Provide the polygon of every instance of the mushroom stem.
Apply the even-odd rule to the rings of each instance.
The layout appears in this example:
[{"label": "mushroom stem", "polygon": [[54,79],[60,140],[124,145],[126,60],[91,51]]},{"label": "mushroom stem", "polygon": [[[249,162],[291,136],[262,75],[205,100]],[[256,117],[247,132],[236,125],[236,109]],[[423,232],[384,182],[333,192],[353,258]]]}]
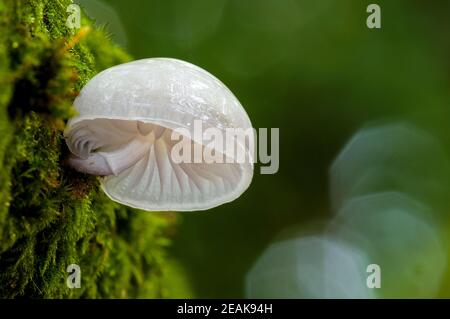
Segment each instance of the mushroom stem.
[{"label": "mushroom stem", "polygon": [[136,163],[149,151],[153,141],[147,137],[136,138],[125,144],[123,144],[118,147],[111,150],[96,151],[92,153],[85,159],[72,154],[69,159],[69,164],[78,171],[89,174],[102,176],[113,175],[117,176],[119,174]]}]

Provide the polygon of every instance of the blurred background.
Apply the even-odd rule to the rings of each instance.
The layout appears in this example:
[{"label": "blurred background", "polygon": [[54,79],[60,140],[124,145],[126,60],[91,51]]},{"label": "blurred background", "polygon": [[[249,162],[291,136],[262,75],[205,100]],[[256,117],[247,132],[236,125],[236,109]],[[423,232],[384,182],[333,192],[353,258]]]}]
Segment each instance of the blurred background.
[{"label": "blurred background", "polygon": [[[129,51],[135,59],[154,57],[170,57],[185,60],[204,68],[222,80],[241,101],[255,128],[280,128],[280,169],[275,175],[261,175],[257,164],[252,186],[236,201],[205,212],[183,213],[171,251],[173,257],[186,272],[196,297],[211,298],[268,297],[450,297],[449,269],[447,265],[450,237],[448,153],[450,149],[450,0],[427,2],[417,0],[375,1],[381,8],[381,29],[368,29],[366,7],[374,1],[338,0],[167,0],[77,0],[90,16],[106,29],[114,40]],[[373,263],[381,266],[382,289],[368,290],[366,286],[366,266]]]}]

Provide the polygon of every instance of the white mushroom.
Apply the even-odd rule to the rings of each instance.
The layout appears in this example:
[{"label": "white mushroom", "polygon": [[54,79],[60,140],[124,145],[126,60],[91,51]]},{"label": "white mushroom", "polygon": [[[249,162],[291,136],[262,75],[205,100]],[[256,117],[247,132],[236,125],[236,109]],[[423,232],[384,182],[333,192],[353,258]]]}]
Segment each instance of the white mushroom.
[{"label": "white mushroom", "polygon": [[[96,75],[81,91],[73,104],[80,114],[69,121],[65,134],[68,147],[72,154],[68,162],[78,171],[101,176],[101,184],[104,191],[111,199],[129,206],[150,211],[174,210],[185,211],[208,209],[236,199],[248,188],[253,175],[253,159],[252,155],[253,133],[246,136],[246,141],[234,138],[237,148],[244,151],[248,160],[241,162],[234,160],[236,155],[205,142],[194,131],[195,121],[201,121],[202,129],[216,128],[225,135],[226,128],[252,129],[251,123],[244,109],[236,98],[223,83],[206,71],[189,63],[173,59],[156,58],[135,61],[110,68]],[[210,147],[232,160],[225,163],[195,163],[178,163],[172,158],[171,152],[179,140],[173,140],[173,131],[181,129],[190,134],[181,133],[181,137],[189,140],[193,148],[199,146],[201,150]]]}]

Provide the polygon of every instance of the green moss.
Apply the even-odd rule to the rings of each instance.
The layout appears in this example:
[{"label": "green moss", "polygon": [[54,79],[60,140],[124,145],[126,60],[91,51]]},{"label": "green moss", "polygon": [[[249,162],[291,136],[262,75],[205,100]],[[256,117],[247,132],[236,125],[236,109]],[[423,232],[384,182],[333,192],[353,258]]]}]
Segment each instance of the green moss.
[{"label": "green moss", "polygon": [[[112,44],[102,30],[93,29],[79,42],[80,34],[64,26],[67,18],[66,8],[72,2],[64,0],[36,0],[22,1],[0,0],[0,109],[0,298],[27,297],[62,298],[93,297],[171,297],[175,280],[167,280],[167,269],[173,269],[166,260],[165,249],[170,243],[170,235],[176,222],[176,214],[139,212],[111,201],[101,192],[96,178],[75,172],[65,165],[67,151],[62,133],[66,121],[74,113],[71,104],[81,87],[96,73],[109,66],[127,61],[131,58],[118,47]],[[66,285],[66,267],[74,262],[81,267],[81,289],[69,289]],[[83,17],[82,26],[93,25]]]}]

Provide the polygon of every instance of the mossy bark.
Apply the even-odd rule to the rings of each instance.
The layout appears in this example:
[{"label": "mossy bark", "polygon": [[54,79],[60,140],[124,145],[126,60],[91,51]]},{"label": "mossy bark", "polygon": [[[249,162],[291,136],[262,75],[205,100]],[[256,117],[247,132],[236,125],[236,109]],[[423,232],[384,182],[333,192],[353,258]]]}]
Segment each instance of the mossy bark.
[{"label": "mossy bark", "polygon": [[[82,40],[80,30],[66,27],[68,0],[0,0],[0,298],[25,297],[52,298],[103,297],[171,297],[171,291],[164,276],[170,266],[165,253],[176,219],[175,214],[139,212],[112,202],[103,194],[95,177],[77,173],[65,165],[67,151],[62,133],[67,120],[74,112],[71,103],[83,85],[98,72],[107,67],[129,60],[129,56],[120,48],[112,44],[103,31],[95,28],[86,18],[82,19],[83,34],[90,30]],[[81,289],[68,289],[66,266],[77,263],[81,269]]]}]

